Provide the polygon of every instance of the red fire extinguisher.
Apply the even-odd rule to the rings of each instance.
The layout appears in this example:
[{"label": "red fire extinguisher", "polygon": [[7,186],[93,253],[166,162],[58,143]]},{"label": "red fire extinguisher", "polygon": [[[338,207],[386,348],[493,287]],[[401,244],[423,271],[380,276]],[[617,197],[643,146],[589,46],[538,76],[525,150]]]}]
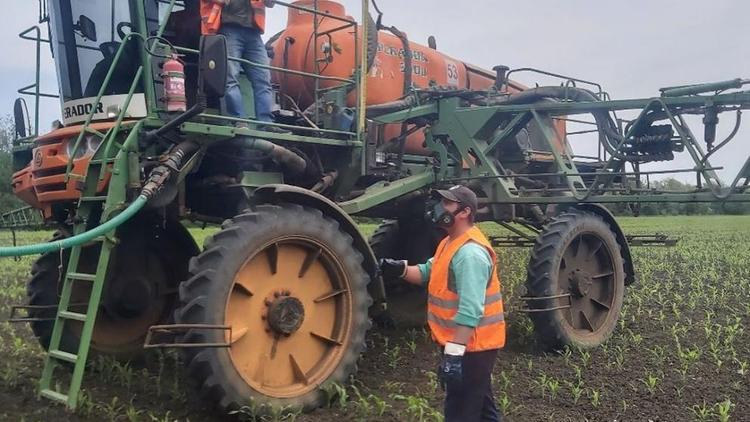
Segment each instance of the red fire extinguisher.
[{"label": "red fire extinguisher", "polygon": [[162,75],[164,90],[164,99],[168,112],[185,112],[187,108],[187,103],[185,89],[185,80],[184,65],[176,54],[173,54],[172,57],[164,62],[162,68]]}]

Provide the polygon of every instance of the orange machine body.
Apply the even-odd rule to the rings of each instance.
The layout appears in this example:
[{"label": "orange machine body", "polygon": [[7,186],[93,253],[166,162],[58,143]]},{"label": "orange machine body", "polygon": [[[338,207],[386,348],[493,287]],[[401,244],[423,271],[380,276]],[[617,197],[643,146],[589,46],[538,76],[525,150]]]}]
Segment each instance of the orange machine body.
[{"label": "orange machine body", "polygon": [[[69,154],[80,133],[82,126],[78,125],[58,129],[37,138],[35,142],[36,146],[33,150],[31,163],[26,167],[13,175],[12,186],[15,195],[30,205],[43,211],[45,219],[51,217],[52,213],[51,207],[52,203],[69,202],[80,198],[81,193],[77,185],[79,178],[72,176],[65,180]],[[90,141],[86,138],[80,143],[79,152],[73,162],[72,173],[76,175],[84,175],[95,145],[89,145]],[[94,123],[90,127],[95,130],[105,132],[113,126],[113,122]],[[98,189],[101,193],[109,181],[109,172],[99,184]]]},{"label": "orange machine body", "polygon": [[[314,40],[314,17],[312,13],[289,7],[287,27],[272,45],[274,49],[273,66],[331,77],[353,78],[357,54],[356,34],[353,27],[342,29],[347,23],[328,17],[318,16],[318,33],[323,35]],[[460,89],[486,90],[495,83],[494,72],[471,65],[424,45],[409,42],[412,58],[412,86],[419,88],[427,88],[431,85]],[[377,38],[377,51],[368,72],[366,105],[382,104],[404,97],[405,63],[405,49],[401,39],[389,32],[379,30]],[[290,98],[303,110],[313,103],[316,84],[313,78],[274,72],[273,79],[280,88],[283,103]],[[318,10],[334,16],[355,20],[346,14],[344,6],[336,1],[317,0]],[[424,147],[424,133],[416,132],[407,139],[406,152],[416,154],[428,154]],[[384,139],[394,139],[401,134],[401,124],[386,126],[384,134]],[[322,80],[317,87],[322,89],[341,85],[340,81]],[[312,9],[315,2],[311,0],[299,0],[293,4]],[[510,88],[511,92],[522,90],[523,86],[512,82]],[[355,106],[356,98],[353,92],[348,99],[349,106]]]}]

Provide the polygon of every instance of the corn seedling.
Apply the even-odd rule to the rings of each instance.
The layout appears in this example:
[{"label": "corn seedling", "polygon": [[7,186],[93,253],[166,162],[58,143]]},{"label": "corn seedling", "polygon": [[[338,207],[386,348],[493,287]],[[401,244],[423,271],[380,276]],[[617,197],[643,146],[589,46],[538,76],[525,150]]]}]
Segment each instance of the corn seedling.
[{"label": "corn seedling", "polygon": [[336,406],[345,410],[347,403],[349,396],[346,386],[342,384],[334,382],[332,382],[323,387],[323,389],[327,398],[328,407],[332,407]]},{"label": "corn seedling", "polygon": [[578,383],[568,383],[569,387],[571,391],[571,396],[573,400],[573,403],[577,405],[585,390],[581,381],[576,382]]},{"label": "corn seedling", "polygon": [[730,401],[732,400],[727,399],[722,402],[715,404],[716,414],[718,418],[719,422],[729,422],[730,418],[731,411],[736,405]]},{"label": "corn seedling", "polygon": [[652,397],[655,393],[660,379],[655,374],[647,373],[645,377],[640,381],[646,386],[647,390]]},{"label": "corn seedling", "polygon": [[553,401],[556,398],[560,388],[560,382],[556,379],[548,379],[547,383],[547,387],[550,393],[550,397]]},{"label": "corn seedling", "polygon": [[589,392],[589,397],[591,404],[594,408],[598,408],[600,406],[601,402],[601,394],[598,390],[590,389]]},{"label": "corn seedling", "polygon": [[426,421],[442,421],[443,417],[442,413],[432,408],[426,398],[422,397],[409,395],[409,396],[396,394],[392,396],[392,399],[405,402],[406,408],[406,413],[409,417],[409,420],[421,422]]},{"label": "corn seedling", "polygon": [[744,378],[748,376],[748,370],[749,366],[747,361],[739,361],[741,360],[735,358],[735,362],[737,363],[739,368],[736,372]]},{"label": "corn seedling", "polygon": [[437,374],[435,371],[427,371],[423,370],[422,373],[427,379],[426,386],[427,384],[427,391],[431,393],[435,393],[437,390],[438,385]]},{"label": "corn seedling", "polygon": [[498,405],[502,414],[507,416],[510,412],[511,405],[511,401],[506,392],[503,392],[501,397],[500,397],[498,401]]},{"label": "corn seedling", "polygon": [[393,371],[397,368],[399,364],[402,359],[400,346],[394,346],[394,347],[386,349],[386,354],[388,361],[388,365]]},{"label": "corn seedling", "polygon": [[690,410],[694,415],[698,422],[703,422],[708,421],[712,418],[713,414],[712,410],[705,402],[701,405],[695,405],[690,408]]}]

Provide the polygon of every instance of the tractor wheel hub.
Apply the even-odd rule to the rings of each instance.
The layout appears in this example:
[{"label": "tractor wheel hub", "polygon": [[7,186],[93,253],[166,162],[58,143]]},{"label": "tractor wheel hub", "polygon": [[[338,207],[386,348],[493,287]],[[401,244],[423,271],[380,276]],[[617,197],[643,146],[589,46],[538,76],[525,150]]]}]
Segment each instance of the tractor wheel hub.
[{"label": "tractor wheel hub", "polygon": [[304,306],[300,300],[294,297],[281,295],[268,305],[267,321],[271,329],[280,334],[288,336],[297,331],[303,323],[305,314]]},{"label": "tractor wheel hub", "polygon": [[593,282],[591,276],[586,272],[580,269],[577,269],[570,273],[569,279],[572,292],[578,296],[583,297],[587,296],[591,288]]}]

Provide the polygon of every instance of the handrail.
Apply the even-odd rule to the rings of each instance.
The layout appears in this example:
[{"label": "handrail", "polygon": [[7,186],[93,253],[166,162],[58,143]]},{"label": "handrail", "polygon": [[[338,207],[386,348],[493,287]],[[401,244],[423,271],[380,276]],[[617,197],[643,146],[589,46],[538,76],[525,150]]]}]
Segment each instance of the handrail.
[{"label": "handrail", "polygon": [[[323,80],[327,80],[343,82],[349,84],[353,84],[357,81],[349,79],[322,75],[289,69],[280,68],[273,66],[252,62],[245,59],[233,57],[228,57],[229,60],[249,65],[250,66],[300,76],[308,77]],[[178,46],[174,46],[175,50],[181,52],[198,54],[199,50]]]},{"label": "handrail", "polygon": [[[18,34],[18,36],[22,39],[33,41],[37,41],[47,43],[51,43],[51,40],[41,38],[41,32],[40,28],[36,25],[35,25]],[[36,30],[37,34],[37,37],[35,38],[28,37],[27,34],[33,31]]]},{"label": "handrail", "polygon": [[[36,58],[35,79],[35,83],[17,90],[20,95],[35,95],[34,120],[34,126],[33,137],[37,137],[39,133],[39,121],[40,107],[39,100],[42,96],[47,97],[49,94],[41,95],[40,91],[41,43],[44,42],[50,42],[50,40],[43,39],[41,35],[41,29],[36,25],[20,33],[19,37],[23,39],[35,41],[36,45],[35,54]],[[32,31],[35,32],[36,38],[31,38],[26,35]],[[32,88],[34,89],[33,94],[25,91]],[[14,141],[14,145],[18,145],[17,140]]]},{"label": "handrail", "polygon": [[304,127],[285,124],[257,121],[259,120],[241,118],[223,115],[217,115],[206,113],[202,113],[197,116],[221,120],[224,120],[237,123],[237,122],[260,125],[272,126],[287,129],[292,129],[301,131],[305,131],[338,135],[347,135],[345,136],[357,135],[353,132],[341,131],[329,129],[323,129],[312,127]]},{"label": "handrail", "polygon": [[530,67],[526,67],[509,70],[505,77],[509,80],[511,75],[515,73],[524,72],[536,73],[565,80],[569,83],[570,82],[577,82],[590,85],[596,87],[599,95],[607,93],[604,92],[601,84],[595,82],[573,77],[568,76],[538,69]]},{"label": "handrail", "polygon": [[[75,150],[79,147],[95,115],[97,109],[96,105],[100,103],[112,78],[126,45],[134,38],[142,39],[148,55],[152,55],[162,42],[156,42],[149,49],[147,45],[149,39],[154,38],[159,39],[166,27],[170,13],[167,12],[167,17],[160,22],[156,37],[145,38],[140,32],[130,32],[121,42],[94,101],[94,105],[83,123],[84,128],[79,135],[74,145]],[[302,77],[312,78],[316,80],[316,87],[318,81],[340,82],[339,86],[324,88],[328,90],[352,86],[359,88],[362,83],[360,72],[364,72],[361,68],[364,64],[358,62],[361,58],[359,54],[355,59],[355,71],[351,78],[328,76],[322,74],[282,68],[253,62],[241,58],[229,57],[229,60],[241,63],[250,66]],[[38,137],[39,115],[39,98],[59,98],[59,95],[40,92],[39,86],[40,72],[40,46],[41,42],[52,43],[51,39],[42,38],[40,26],[34,26],[20,33],[20,38],[37,42],[37,68],[36,83],[22,88],[17,91],[21,94],[35,96],[35,133],[30,138]],[[355,33],[358,24],[356,20],[333,15],[324,11],[280,1],[276,1],[279,5],[340,21],[346,24],[325,32],[330,33],[343,30],[351,26],[355,26]],[[313,132],[352,136],[356,136],[360,128],[355,132],[340,131],[284,125],[278,125]],[[172,46],[175,51],[183,53],[199,53],[198,50],[180,46]],[[160,0],[160,3],[168,4],[168,12],[174,8],[178,0]],[[354,43],[358,45],[358,54],[364,51],[364,46],[359,46],[362,41],[358,36]],[[72,166],[72,157],[67,162],[67,177],[69,177]],[[250,123],[258,123],[252,119],[235,119],[235,121],[242,121]],[[363,18],[369,9],[363,0]],[[231,120],[228,116],[210,116]],[[150,68],[145,62],[142,71]],[[357,96],[364,96],[364,92],[358,92]],[[320,93],[316,90],[316,100]],[[138,72],[142,76],[144,72]]]},{"label": "handrail", "polygon": [[318,10],[296,5],[291,3],[283,2],[285,1],[276,0],[275,4],[284,6],[293,9],[307,12],[318,16],[322,16],[326,17],[343,22],[346,22],[352,25],[356,25],[357,23],[356,21],[341,17],[337,16]]}]

